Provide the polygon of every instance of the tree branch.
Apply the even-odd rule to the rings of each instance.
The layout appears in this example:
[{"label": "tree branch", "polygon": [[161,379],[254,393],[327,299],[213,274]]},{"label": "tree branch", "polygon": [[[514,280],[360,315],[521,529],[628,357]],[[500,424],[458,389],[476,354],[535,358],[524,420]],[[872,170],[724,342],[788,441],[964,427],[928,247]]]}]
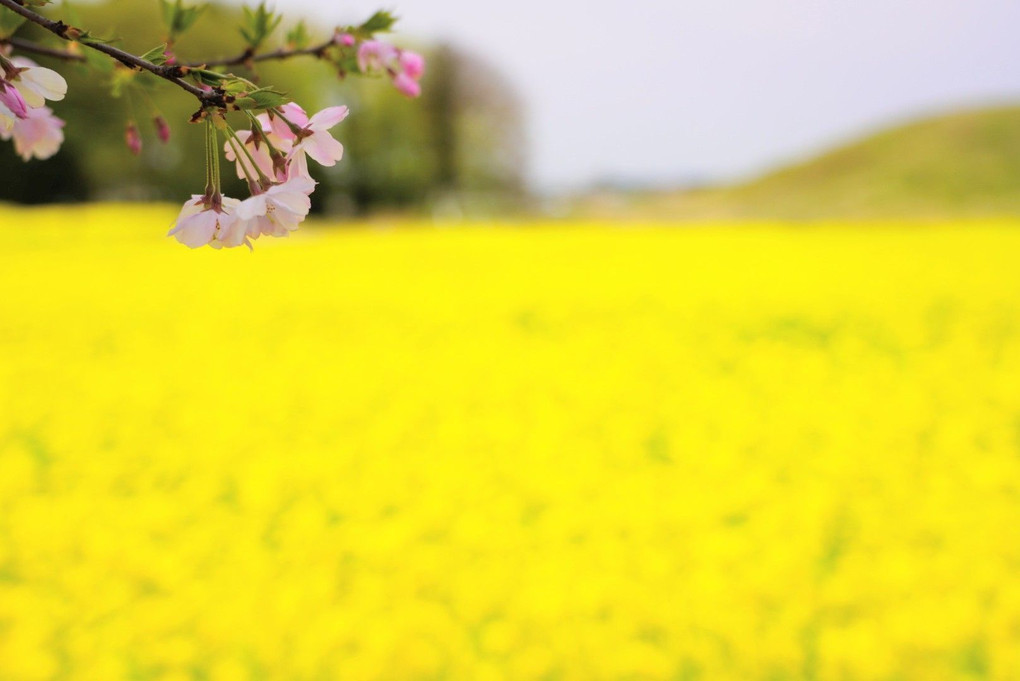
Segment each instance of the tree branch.
[{"label": "tree branch", "polygon": [[82,55],[68,51],[47,47],[33,41],[15,37],[12,37],[4,39],[0,39],[0,44],[7,44],[21,51],[43,56],[69,61],[84,61],[85,59]]},{"label": "tree branch", "polygon": [[249,49],[235,57],[201,62],[195,62],[184,64],[189,67],[205,67],[244,65],[253,62],[258,62],[274,60],[282,60],[298,56],[313,56],[321,58],[327,49],[336,43],[331,39],[312,47],[297,49],[280,48],[276,50],[260,54],[253,54]]},{"label": "tree branch", "polygon": [[65,40],[76,41],[85,46],[105,54],[129,68],[147,71],[176,85],[197,98],[203,106],[211,105],[223,106],[223,94],[204,90],[181,79],[186,72],[180,65],[157,65],[111,45],[87,38],[85,32],[61,21],[53,21],[25,7],[17,0],[0,0],[0,4]]}]

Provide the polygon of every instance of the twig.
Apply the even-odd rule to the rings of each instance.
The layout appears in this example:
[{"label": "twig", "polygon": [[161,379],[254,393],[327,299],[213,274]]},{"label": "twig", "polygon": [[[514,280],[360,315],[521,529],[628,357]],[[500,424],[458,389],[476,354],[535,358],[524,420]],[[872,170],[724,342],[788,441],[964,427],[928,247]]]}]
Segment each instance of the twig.
[{"label": "twig", "polygon": [[10,37],[5,39],[0,39],[0,43],[8,44],[21,51],[68,61],[83,61],[86,59],[82,55],[68,51],[47,47],[33,41],[15,37]]},{"label": "twig", "polygon": [[204,67],[244,65],[253,62],[259,62],[273,60],[281,60],[299,56],[313,56],[321,58],[327,49],[336,43],[331,39],[323,43],[312,47],[297,49],[280,48],[274,51],[254,55],[250,49],[234,57],[208,61],[188,63],[184,66],[193,67]]},{"label": "twig", "polygon": [[108,44],[88,39],[85,32],[61,21],[53,21],[25,7],[16,0],[0,0],[0,4],[65,40],[76,41],[85,46],[105,54],[129,68],[145,70],[178,86],[199,99],[203,107],[208,105],[219,106],[224,105],[222,92],[206,91],[185,81],[181,78],[187,71],[179,65],[158,65]]}]

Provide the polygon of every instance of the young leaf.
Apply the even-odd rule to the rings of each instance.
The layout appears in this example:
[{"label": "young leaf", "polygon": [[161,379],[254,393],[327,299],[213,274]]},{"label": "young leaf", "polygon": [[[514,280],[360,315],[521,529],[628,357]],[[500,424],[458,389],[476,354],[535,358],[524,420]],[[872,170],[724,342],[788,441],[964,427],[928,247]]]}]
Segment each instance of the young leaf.
[{"label": "young leaf", "polygon": [[167,59],[165,52],[167,47],[166,43],[164,43],[143,54],[140,58],[142,59],[158,65],[162,65],[166,63]]},{"label": "young leaf", "polygon": [[381,10],[375,13],[365,22],[358,29],[364,33],[389,32],[398,19],[387,11]]},{"label": "young leaf", "polygon": [[171,2],[167,0],[160,0],[164,23],[167,25],[170,39],[174,38],[190,28],[206,8],[204,5],[187,7],[183,5],[183,0],[175,0]]},{"label": "young leaf", "polygon": [[304,21],[302,20],[289,31],[286,36],[286,44],[291,49],[302,49],[308,45],[309,38]]},{"label": "young leaf", "polygon": [[253,10],[247,6],[243,8],[245,16],[245,24],[240,30],[248,45],[251,50],[257,50],[265,40],[272,33],[282,20],[282,15],[275,14],[266,8],[265,0],[264,0]]},{"label": "young leaf", "polygon": [[256,107],[261,109],[277,107],[286,104],[289,100],[285,95],[276,91],[267,88],[254,91],[248,94],[248,98],[252,100],[256,103]]},{"label": "young leaf", "polygon": [[210,71],[198,69],[194,69],[189,73],[198,80],[201,84],[208,85],[212,87],[218,87],[223,83],[224,76]]},{"label": "young leaf", "polygon": [[239,79],[235,79],[231,80],[226,80],[221,82],[220,86],[226,94],[237,95],[247,91],[250,86],[248,83]]},{"label": "young leaf", "polygon": [[164,23],[166,24],[168,28],[172,26],[174,22],[175,5],[165,0],[160,0],[161,10]]},{"label": "young leaf", "polygon": [[187,8],[183,8],[178,14],[176,29],[178,34],[188,30],[205,9],[205,5]]}]

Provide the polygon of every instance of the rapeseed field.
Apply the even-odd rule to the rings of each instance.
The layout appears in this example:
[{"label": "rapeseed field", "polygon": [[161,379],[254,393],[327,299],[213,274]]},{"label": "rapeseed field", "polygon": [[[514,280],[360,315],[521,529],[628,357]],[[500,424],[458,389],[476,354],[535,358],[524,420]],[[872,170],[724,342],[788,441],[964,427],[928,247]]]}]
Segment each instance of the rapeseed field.
[{"label": "rapeseed field", "polygon": [[191,251],[164,237],[173,210],[108,207],[0,211],[0,680],[422,680],[427,679],[910,680],[1020,679],[1020,226],[1016,224],[745,226],[706,228],[565,224],[303,228],[294,237],[244,252]]}]

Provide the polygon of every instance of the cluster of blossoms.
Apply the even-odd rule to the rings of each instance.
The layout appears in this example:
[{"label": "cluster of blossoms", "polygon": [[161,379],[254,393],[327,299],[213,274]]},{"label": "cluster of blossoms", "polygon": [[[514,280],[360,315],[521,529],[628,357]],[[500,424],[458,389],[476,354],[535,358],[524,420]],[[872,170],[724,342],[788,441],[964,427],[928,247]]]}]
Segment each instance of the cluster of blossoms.
[{"label": "cluster of blossoms", "polygon": [[[26,19],[66,40],[107,55],[122,69],[113,80],[114,91],[131,86],[131,73],[148,72],[173,83],[199,99],[200,107],[190,120],[206,124],[206,184],[204,194],[194,195],[184,205],[168,234],[189,247],[227,248],[247,245],[264,235],[282,237],[296,229],[309,212],[316,183],[308,172],[308,159],[332,167],[343,156],[343,147],[328,131],[348,116],[347,106],[330,107],[309,117],[298,104],[288,102],[280,92],[229,72],[222,67],[241,66],[254,72],[256,62],[307,54],[334,64],[341,78],[350,73],[388,76],[398,91],[410,97],[420,96],[425,63],[421,55],[372,39],[376,33],[388,31],[396,19],[387,11],[378,11],[360,26],[337,27],[328,41],[310,47],[303,21],[287,33],[287,47],[265,52],[261,49],[282,18],[266,8],[266,0],[253,9],[246,7],[241,32],[247,47],[238,57],[183,64],[178,62],[170,46],[201,14],[203,6],[185,6],[182,0],[160,0],[168,35],[163,45],[138,56],[90,36],[86,31],[35,13],[29,6],[47,5],[50,0],[0,0],[0,140],[13,139],[17,153],[25,160],[51,158],[63,143],[63,123],[44,103],[64,99],[68,84],[58,73],[20,57],[11,57],[9,44],[17,44],[19,50],[75,61],[85,60],[76,50],[60,51],[26,40],[12,41],[13,33]],[[238,178],[246,181],[251,195],[243,201],[222,195],[219,168],[221,152],[235,165]],[[124,139],[129,150],[137,156],[142,151],[142,136],[136,121],[128,119]],[[237,132],[226,121],[233,111],[247,116],[251,129]],[[168,123],[160,114],[153,117],[158,139],[165,144],[171,135]]]},{"label": "cluster of blossoms", "polygon": [[[289,103],[251,118],[251,131],[233,131],[222,116],[214,115],[207,119],[207,186],[204,194],[194,196],[185,203],[169,233],[182,243],[192,248],[208,245],[214,248],[227,248],[245,245],[252,249],[251,241],[264,235],[282,237],[295,230],[308,214],[311,205],[310,196],[316,185],[308,170],[308,157],[324,166],[332,166],[343,157],[343,147],[328,131],[348,115],[346,106],[329,107],[309,117],[297,103]],[[224,152],[228,160],[233,161],[239,178],[247,181],[251,195],[244,201],[224,196],[220,193],[218,136],[221,132],[226,138]]]},{"label": "cluster of blossoms", "polygon": [[384,42],[376,40],[370,40],[360,43],[357,54],[358,67],[363,74],[384,73],[389,76],[398,91],[409,97],[418,97],[421,92],[420,80],[424,72],[425,60],[420,54],[407,50],[403,50]]},{"label": "cluster of blossoms", "polygon": [[16,151],[25,162],[32,158],[47,159],[57,152],[64,139],[62,129],[65,122],[54,115],[51,109],[45,106],[45,100],[58,101],[64,98],[67,90],[66,80],[56,72],[40,66],[28,59],[0,54],[0,139],[7,140],[13,139]]},{"label": "cluster of blossoms", "polygon": [[[182,208],[169,234],[192,249],[207,245],[218,249],[244,245],[251,249],[252,241],[262,236],[286,237],[306,218],[311,206],[310,196],[316,185],[308,170],[308,158],[324,166],[334,166],[343,156],[343,147],[328,131],[348,116],[347,106],[329,107],[310,117],[298,104],[291,102],[268,110],[256,116],[248,112],[251,130],[234,131],[219,112],[207,117],[207,182],[205,194],[193,196]],[[386,73],[401,94],[416,98],[421,93],[420,82],[426,63],[421,55],[380,41],[369,40],[360,43],[357,50],[358,69],[365,74]],[[223,196],[220,190],[218,138],[221,133],[225,138],[223,152],[227,160],[234,163],[237,177],[247,183],[251,196],[243,200]],[[353,47],[357,42],[350,34],[339,34],[335,41],[344,47]]]}]

